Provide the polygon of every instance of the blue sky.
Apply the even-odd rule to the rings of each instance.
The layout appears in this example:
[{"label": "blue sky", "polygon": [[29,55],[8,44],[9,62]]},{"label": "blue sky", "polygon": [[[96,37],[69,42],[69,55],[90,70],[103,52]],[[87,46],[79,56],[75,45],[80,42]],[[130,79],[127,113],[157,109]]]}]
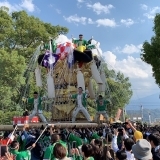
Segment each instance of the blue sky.
[{"label": "blue sky", "polygon": [[155,83],[152,77],[152,70],[150,66],[141,61],[140,56],[140,50],[144,41],[146,40],[150,41],[150,39],[154,34],[152,30],[154,24],[153,21],[155,14],[160,12],[160,6],[159,0],[135,0],[137,1],[129,0],[62,0],[5,0],[7,1],[0,0],[0,6],[7,6],[11,11],[25,10],[31,15],[38,17],[42,20],[50,23],[54,25],[58,25],[65,26],[69,28],[68,39],[72,35],[77,38],[80,33],[84,34],[84,38],[89,39],[93,36],[95,40],[99,41],[101,44],[101,48],[105,57],[109,67],[122,72],[129,77],[132,84],[132,87],[134,92],[133,99],[139,98],[159,92],[159,89]]}]

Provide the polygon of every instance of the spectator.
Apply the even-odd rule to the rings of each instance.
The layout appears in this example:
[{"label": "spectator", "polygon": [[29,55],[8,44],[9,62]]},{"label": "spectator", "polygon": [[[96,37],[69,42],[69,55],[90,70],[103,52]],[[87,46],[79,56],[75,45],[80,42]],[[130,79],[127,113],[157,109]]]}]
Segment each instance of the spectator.
[{"label": "spectator", "polygon": [[[15,157],[16,155],[16,160],[20,160],[23,159],[30,160],[31,158],[31,152],[28,150],[19,152],[19,147],[20,147],[18,142],[17,141],[13,141],[10,146],[10,151]],[[35,144],[33,144],[32,147],[35,147]]]},{"label": "spectator", "polygon": [[133,137],[134,141],[136,142],[141,139],[143,139],[143,135],[142,132],[141,132],[137,130],[136,129],[132,124],[131,122],[128,122],[128,124],[132,130],[134,134]]},{"label": "spectator", "polygon": [[135,132],[134,130],[134,136],[133,137],[135,141],[136,142],[141,139],[143,139],[143,136],[142,132],[136,130]]},{"label": "spectator", "polygon": [[67,149],[67,146],[65,142],[61,141],[59,134],[52,134],[51,137],[51,144],[46,150],[44,153],[44,159],[54,159],[54,154],[52,154],[54,150],[54,148],[57,143],[62,145],[63,147]]},{"label": "spectator", "polygon": [[148,141],[144,139],[141,139],[137,141],[135,145],[132,146],[132,151],[134,155],[134,156],[136,159],[137,160],[152,160],[151,146],[149,142]]},{"label": "spectator", "polygon": [[63,160],[61,159],[66,160],[71,160],[71,158],[68,158],[67,155],[67,149],[60,143],[56,143],[54,147],[53,154],[56,159]]},{"label": "spectator", "polygon": [[119,160],[127,160],[127,155],[125,151],[124,150],[120,150],[116,152],[116,159]]},{"label": "spectator", "polygon": [[113,160],[115,156],[114,155],[114,151],[110,148],[112,147],[106,146],[104,146],[103,149],[103,154],[101,160]]},{"label": "spectator", "polygon": [[124,145],[127,156],[127,160],[135,160],[134,155],[132,152],[132,146],[134,145],[134,141],[130,138],[128,138],[124,140]]},{"label": "spectator", "polygon": [[153,160],[160,160],[160,135],[156,133],[152,133],[154,134],[150,134],[148,137],[148,139],[150,143],[152,148]]},{"label": "spectator", "polygon": [[93,147],[89,144],[84,144],[86,145],[82,145],[82,150],[81,148],[83,158],[85,159],[83,160],[94,160],[93,156],[92,158],[93,152]]}]

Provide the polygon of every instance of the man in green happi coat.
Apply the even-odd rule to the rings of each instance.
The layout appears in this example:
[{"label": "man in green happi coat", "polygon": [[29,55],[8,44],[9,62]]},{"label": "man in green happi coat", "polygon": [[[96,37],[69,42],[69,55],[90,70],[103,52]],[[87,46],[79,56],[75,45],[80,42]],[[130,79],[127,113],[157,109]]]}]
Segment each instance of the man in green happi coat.
[{"label": "man in green happi coat", "polygon": [[[19,149],[19,145],[18,141],[13,141],[10,146],[10,153],[12,153],[14,157],[15,160],[23,160],[21,159],[26,160],[31,160],[31,152],[29,150],[23,151],[20,152]],[[33,147],[35,147],[35,144],[33,144]]]},{"label": "man in green happi coat", "polygon": [[[51,142],[52,144],[47,147],[44,153],[44,155],[43,160],[56,160],[56,158],[55,158],[53,153],[54,147],[57,143],[58,143],[62,144],[67,150],[67,144],[61,140],[59,135],[57,134],[58,135],[54,134],[51,136]],[[56,142],[53,143],[52,141],[54,140],[54,142],[56,138]]]},{"label": "man in green happi coat", "polygon": [[102,95],[99,95],[96,101],[97,107],[97,112],[95,116],[95,120],[97,123],[99,116],[100,118],[100,114],[102,114],[106,119],[107,121],[108,119],[108,115],[106,109],[107,111],[107,105],[111,104],[110,103],[110,101],[109,101],[105,99],[104,99]]},{"label": "man in green happi coat", "polygon": [[79,87],[78,90],[78,94],[71,95],[71,99],[72,98],[76,100],[76,106],[72,114],[72,122],[75,122],[76,117],[79,112],[82,112],[86,118],[88,122],[89,120],[89,122],[91,121],[90,116],[86,108],[87,106],[87,98],[89,97],[88,93],[83,93],[83,91],[82,87]]},{"label": "man in green happi coat", "polygon": [[34,97],[33,98],[29,98],[27,99],[27,103],[31,104],[32,105],[34,109],[33,109],[31,114],[29,116],[29,121],[31,121],[33,117],[37,114],[41,120],[42,122],[47,123],[47,121],[43,114],[42,110],[42,106],[41,103],[45,98],[44,97],[40,97],[38,94],[38,92],[34,92]]},{"label": "man in green happi coat", "polygon": [[87,47],[91,42],[91,40],[88,41],[83,39],[83,35],[81,33],[79,36],[79,39],[75,40],[73,38],[72,42],[77,46],[75,47],[83,46]]}]

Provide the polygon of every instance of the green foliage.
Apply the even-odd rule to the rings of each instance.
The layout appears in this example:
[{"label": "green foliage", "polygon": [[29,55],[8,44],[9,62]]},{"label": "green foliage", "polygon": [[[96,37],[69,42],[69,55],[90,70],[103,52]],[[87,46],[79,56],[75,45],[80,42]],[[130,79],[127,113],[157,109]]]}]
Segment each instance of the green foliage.
[{"label": "green foliage", "polygon": [[0,125],[4,125],[4,124],[8,125],[6,124],[11,125],[12,123],[13,118],[16,114],[16,116],[21,115],[20,111],[8,111],[0,110]]},{"label": "green foliage", "polygon": [[0,93],[1,91],[0,98],[0,109],[7,108],[8,108],[16,104],[17,100],[17,97],[20,92],[21,85],[25,83],[25,77],[24,79],[23,74],[24,72],[26,67],[25,62],[25,58],[22,56],[18,55],[16,51],[12,51],[14,52],[11,54],[1,49],[0,50],[0,89]]},{"label": "green foliage", "polygon": [[105,65],[103,65],[104,70],[106,77],[106,83],[108,87],[107,89],[106,87],[105,96],[106,98],[111,100],[112,103],[113,104],[108,106],[108,112],[109,116],[114,117],[118,109],[123,109],[129,102],[130,98],[131,98],[133,93],[131,87],[131,83],[129,82],[129,78],[124,76],[124,74],[120,72],[116,73],[113,69],[109,69],[106,63]]},{"label": "green foliage", "polygon": [[0,7],[0,47],[4,47],[7,42],[8,38],[13,32],[12,23],[12,19],[7,12],[4,7]]},{"label": "green foliage", "polygon": [[151,65],[152,66],[153,76],[155,79],[155,80],[159,87],[160,85],[160,74],[159,70],[160,66],[160,59],[159,61],[160,57],[160,14],[157,14],[155,17],[154,21],[154,25],[153,30],[155,34],[151,39],[151,41],[149,42],[145,41],[143,44],[143,47],[141,55],[141,59],[145,62]]},{"label": "green foliage", "polygon": [[110,115],[113,116],[114,116],[118,108],[122,109],[128,104],[131,97],[133,93],[131,89],[131,82],[130,84],[129,79],[128,77],[124,77],[123,73],[118,72],[115,76],[115,79],[114,80],[110,78],[107,78],[108,86],[109,84],[111,98],[110,98],[112,102],[113,105],[109,106],[110,110]]},{"label": "green foliage", "polygon": [[[19,112],[22,112],[22,106],[16,106],[21,97],[20,96],[24,90],[29,77],[29,81],[27,92],[31,91],[30,93],[37,89],[35,86],[34,72],[31,72],[31,77],[29,74],[25,75],[25,71],[28,67],[28,62],[38,46],[40,45],[41,41],[49,41],[49,38],[57,36],[60,32],[64,34],[68,33],[68,28],[59,26],[54,26],[48,23],[46,23],[37,18],[33,16],[28,15],[25,11],[13,12],[9,15],[9,9],[5,7],[0,7],[0,78],[0,109],[5,110],[5,114],[7,119],[12,119],[13,115],[19,115]],[[0,116],[1,123],[8,123],[4,117],[4,121]],[[8,112],[10,111],[16,111],[14,112]],[[7,108],[7,113],[6,111]]]},{"label": "green foliage", "polygon": [[53,26],[49,23],[45,23],[39,19],[33,16],[28,15],[25,11],[13,12],[10,16],[7,11],[2,7],[0,10],[0,33],[1,47],[4,47],[10,51],[15,50],[17,50],[19,54],[23,55],[24,57],[28,59],[32,55],[35,50],[35,48],[43,41],[45,42],[50,40],[48,38],[57,36],[60,32],[66,34],[69,30],[65,27],[57,26]]}]

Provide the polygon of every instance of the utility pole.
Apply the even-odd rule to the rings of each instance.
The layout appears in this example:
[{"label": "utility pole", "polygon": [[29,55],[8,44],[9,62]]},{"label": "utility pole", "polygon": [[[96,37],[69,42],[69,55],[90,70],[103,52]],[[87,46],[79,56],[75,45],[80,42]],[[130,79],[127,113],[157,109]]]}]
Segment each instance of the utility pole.
[{"label": "utility pole", "polygon": [[149,123],[151,126],[151,113],[148,114],[149,118]]},{"label": "utility pole", "polygon": [[141,114],[142,124],[143,126],[143,106],[141,104]]},{"label": "utility pole", "polygon": [[126,111],[124,107],[122,111],[123,113],[123,122],[125,122]]}]

